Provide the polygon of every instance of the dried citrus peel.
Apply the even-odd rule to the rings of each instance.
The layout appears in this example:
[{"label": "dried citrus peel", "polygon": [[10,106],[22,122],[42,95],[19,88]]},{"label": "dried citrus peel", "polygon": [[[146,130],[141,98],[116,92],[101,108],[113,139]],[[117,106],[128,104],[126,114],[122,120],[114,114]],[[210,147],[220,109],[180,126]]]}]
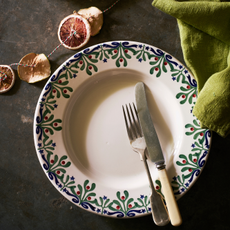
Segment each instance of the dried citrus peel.
[{"label": "dried citrus peel", "polygon": [[51,73],[51,69],[49,60],[48,59],[45,54],[42,54],[30,53],[26,55],[20,60],[17,70],[18,70],[18,75],[20,79],[29,83],[33,83],[41,81],[49,77]]},{"label": "dried citrus peel", "polygon": [[8,91],[12,88],[15,82],[15,76],[14,72],[10,66],[6,65],[0,65],[0,94],[3,93],[4,93]]},{"label": "dried citrus peel", "polygon": [[103,23],[103,12],[96,7],[90,7],[86,9],[80,9],[77,13],[87,19],[91,27],[91,36],[94,36],[99,33],[102,27]]}]

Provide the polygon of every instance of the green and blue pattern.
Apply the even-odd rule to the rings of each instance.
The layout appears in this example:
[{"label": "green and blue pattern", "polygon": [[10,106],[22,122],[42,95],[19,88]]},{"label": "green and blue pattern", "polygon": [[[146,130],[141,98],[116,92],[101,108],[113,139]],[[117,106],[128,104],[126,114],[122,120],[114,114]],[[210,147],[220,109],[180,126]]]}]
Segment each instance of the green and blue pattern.
[{"label": "green and blue pattern", "polygon": [[[130,197],[129,191],[125,190],[116,192],[116,199],[112,199],[106,195],[100,196],[97,195],[97,185],[87,179],[80,185],[74,175],[69,175],[66,169],[71,167],[71,162],[66,155],[59,156],[54,153],[59,144],[54,142],[52,137],[54,133],[62,131],[62,120],[53,113],[58,107],[58,98],[68,100],[74,90],[71,87],[70,80],[77,79],[79,73],[85,72],[86,75],[90,76],[99,71],[97,63],[101,62],[105,64],[109,61],[114,61],[116,68],[124,68],[129,66],[129,60],[134,59],[139,63],[149,62],[149,74],[154,78],[160,78],[166,72],[171,79],[173,84],[180,84],[179,90],[175,96],[181,106],[188,103],[191,107],[190,113],[191,113],[197,96],[197,86],[196,82],[185,68],[168,54],[157,48],[144,44],[132,42],[108,42],[84,50],[76,54],[63,65],[50,79],[44,89],[39,102],[39,109],[36,118],[35,137],[37,140],[37,151],[42,160],[42,166],[48,177],[59,191],[65,193],[68,198],[78,206],[101,215],[116,217],[133,217],[151,212],[149,200],[147,194],[139,194],[139,197]],[[199,175],[205,164],[207,157],[210,144],[211,134],[209,130],[201,129],[198,120],[194,117],[193,123],[185,125],[185,136],[192,136],[193,140],[189,154],[180,154],[179,159],[176,163],[182,173],[171,178],[171,183],[175,196],[180,195],[186,192],[192,183]],[[162,196],[160,180],[155,181],[156,189]]]}]

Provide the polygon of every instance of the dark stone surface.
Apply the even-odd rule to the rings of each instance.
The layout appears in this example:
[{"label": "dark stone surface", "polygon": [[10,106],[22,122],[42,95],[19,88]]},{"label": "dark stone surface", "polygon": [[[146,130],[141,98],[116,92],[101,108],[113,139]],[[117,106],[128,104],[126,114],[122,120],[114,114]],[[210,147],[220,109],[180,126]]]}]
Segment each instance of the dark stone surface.
[{"label": "dark stone surface", "polygon": [[[150,229],[159,228],[153,224],[151,215],[133,219],[113,219],[92,214],[72,204],[59,193],[48,180],[38,161],[34,146],[33,135],[33,117],[38,98],[47,80],[31,85],[23,82],[17,77],[16,82],[13,88],[7,93],[0,95],[0,186],[0,230],[27,230],[31,229],[38,230],[47,229],[51,230],[66,229],[77,229],[81,230],[98,229],[103,230]],[[17,62],[26,54],[32,52],[49,54],[59,43],[57,36],[57,29],[60,21],[75,10],[96,6],[102,10],[110,6],[115,0],[86,0],[82,1],[72,0],[49,0],[31,1],[0,0],[0,64],[9,64]],[[229,188],[230,138],[222,138],[214,133],[211,150],[205,168],[200,177],[188,193],[178,201],[183,220],[183,224],[177,229],[213,229],[224,230],[230,229],[229,216],[230,201],[229,196]],[[169,53],[184,63],[181,48],[178,28],[176,20],[151,6],[151,0],[122,0],[104,15],[104,25],[100,33],[96,36],[91,38],[87,46],[111,40],[133,40],[153,45]],[[77,51],[71,51],[62,47],[51,56],[52,72],[68,58],[72,56]],[[173,226],[169,225],[161,229],[173,229]]]}]

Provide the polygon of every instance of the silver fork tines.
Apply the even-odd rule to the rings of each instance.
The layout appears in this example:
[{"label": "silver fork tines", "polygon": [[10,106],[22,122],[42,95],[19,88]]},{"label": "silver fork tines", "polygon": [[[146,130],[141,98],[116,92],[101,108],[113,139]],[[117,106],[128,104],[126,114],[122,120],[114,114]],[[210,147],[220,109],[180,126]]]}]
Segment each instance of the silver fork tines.
[{"label": "silver fork tines", "polygon": [[163,226],[169,223],[169,219],[167,211],[161,197],[155,190],[154,185],[152,181],[151,176],[146,159],[146,151],[147,151],[145,142],[139,121],[138,114],[135,106],[133,102],[131,107],[131,104],[123,106],[122,107],[127,131],[131,146],[134,151],[139,153],[144,163],[147,174],[149,180],[149,184],[151,189],[150,201],[152,212],[153,219],[156,225],[161,226]]},{"label": "silver fork tines", "polygon": [[[134,104],[133,102],[133,110],[130,103],[129,105],[129,109],[127,105],[125,105],[125,109],[124,110],[124,106],[122,106],[125,120],[126,127],[127,131],[130,141],[142,136],[142,133],[140,127],[137,111]],[[133,111],[134,108],[134,113]],[[126,108],[126,112],[125,110]],[[134,114],[135,112],[135,116]],[[127,113],[127,117],[126,115]],[[131,113],[131,117],[130,115]],[[128,116],[128,120],[127,118]]]}]

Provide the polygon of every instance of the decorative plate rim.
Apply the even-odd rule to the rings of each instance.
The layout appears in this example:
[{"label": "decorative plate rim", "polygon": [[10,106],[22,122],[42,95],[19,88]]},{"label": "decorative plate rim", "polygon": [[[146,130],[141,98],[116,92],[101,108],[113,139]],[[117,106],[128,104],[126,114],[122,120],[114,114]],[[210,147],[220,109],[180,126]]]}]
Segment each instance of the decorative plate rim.
[{"label": "decorative plate rim", "polygon": [[[130,197],[129,190],[117,191],[112,199],[106,195],[97,196],[95,183],[86,179],[83,183],[77,184],[73,175],[68,174],[71,162],[66,155],[61,156],[55,155],[56,144],[51,137],[62,130],[62,118],[56,117],[55,110],[58,106],[58,100],[68,100],[72,95],[71,81],[77,79],[78,74],[84,73],[88,76],[92,76],[99,71],[97,63],[101,63],[114,62],[116,68],[126,68],[131,59],[135,59],[137,63],[148,62],[149,68],[149,74],[154,77],[160,78],[162,74],[166,73],[171,77],[172,81],[180,85],[180,91],[175,96],[181,105],[188,104],[191,108],[191,113],[197,97],[197,85],[195,80],[187,69],[176,59],[166,52],[154,46],[139,42],[131,41],[110,41],[91,46],[75,54],[62,64],[54,73],[50,78],[42,91],[37,104],[34,117],[34,125],[33,129],[35,146],[38,158],[43,169],[49,180],[60,193],[77,206],[93,213],[109,217],[121,218],[134,217],[139,217],[151,213],[151,211],[148,195],[142,194],[138,197]],[[208,156],[209,150],[211,143],[211,132],[207,129],[201,129],[198,120],[194,117],[191,123],[185,124],[185,136],[193,140],[189,155],[183,154],[179,155],[180,160],[175,163],[180,167],[181,174],[175,175],[171,180],[171,184],[175,195],[177,199],[183,196],[191,187],[197,179],[202,171]],[[157,192],[163,197],[163,193],[161,190],[161,184],[159,180],[155,182]]]}]

